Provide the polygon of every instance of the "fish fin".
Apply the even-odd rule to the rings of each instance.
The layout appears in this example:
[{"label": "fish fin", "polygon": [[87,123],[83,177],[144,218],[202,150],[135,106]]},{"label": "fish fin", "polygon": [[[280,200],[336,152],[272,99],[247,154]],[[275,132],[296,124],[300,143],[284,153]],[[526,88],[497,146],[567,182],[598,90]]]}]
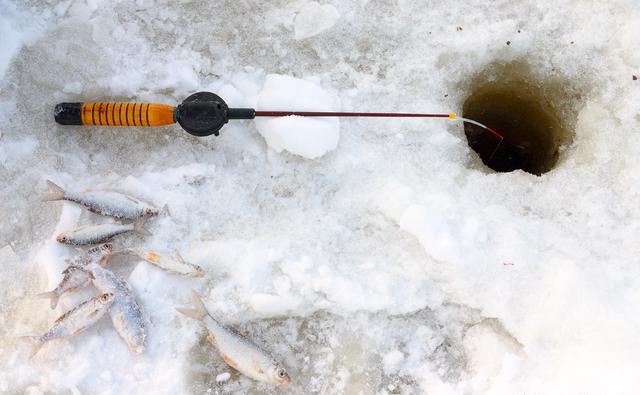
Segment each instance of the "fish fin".
[{"label": "fish fin", "polygon": [[45,342],[41,340],[41,336],[20,336],[21,339],[24,339],[29,341],[35,344],[31,352],[30,357],[31,358],[35,357],[35,356],[41,349],[44,346]]},{"label": "fish fin", "polygon": [[200,296],[196,291],[192,291],[193,308],[176,308],[177,311],[189,317],[202,321],[208,313],[204,304]]},{"label": "fish fin", "polygon": [[[97,315],[99,311],[96,309],[87,314],[86,317],[87,319],[91,319],[96,315]],[[78,332],[75,333],[74,334],[78,333],[80,331],[81,331],[85,328],[81,328]]]},{"label": "fish fin", "polygon": [[143,353],[145,349],[145,345],[143,344],[136,344],[134,345],[128,345],[131,352],[137,355],[139,355]]},{"label": "fish fin", "polygon": [[177,251],[175,254],[175,258],[182,263],[185,263],[185,261],[182,257]]},{"label": "fish fin", "polygon": [[65,191],[61,187],[49,180],[46,180],[47,184],[51,190],[50,194],[46,195],[43,199],[43,201],[52,201],[63,200]]},{"label": "fish fin", "polygon": [[136,204],[140,203],[140,201],[132,197],[125,194],[122,195],[128,200]]},{"label": "fish fin", "polygon": [[199,313],[196,309],[180,307],[176,307],[175,310],[182,314],[194,319],[201,320],[204,318],[199,315]]},{"label": "fish fin", "polygon": [[57,305],[59,297],[54,290],[49,292],[41,293],[37,295],[37,297],[42,298],[48,298],[50,299],[50,303],[51,309],[55,309]]},{"label": "fish fin", "polygon": [[146,261],[153,264],[157,264],[160,259],[160,256],[156,253],[152,251],[148,251],[150,252],[140,254],[143,258]]},{"label": "fish fin", "polygon": [[105,267],[107,262],[109,259],[111,255],[109,254],[101,257],[98,261],[98,265],[102,267]]},{"label": "fish fin", "polygon": [[110,252],[108,255],[111,256],[126,255],[130,255],[130,249],[126,248],[128,249],[124,249]]},{"label": "fish fin", "polygon": [[160,212],[163,215],[171,216],[171,214],[169,210],[169,208],[167,204],[165,204],[162,208]]},{"label": "fish fin", "polygon": [[145,219],[140,219],[134,223],[134,227],[133,231],[138,234],[148,236],[153,235],[144,227],[145,223]]},{"label": "fish fin", "polygon": [[223,360],[230,366],[234,368],[237,368],[238,365],[237,362],[228,355],[223,353],[222,356]]},{"label": "fish fin", "polygon": [[33,348],[31,353],[30,358],[34,358],[36,355],[41,349],[44,346],[45,342],[38,340],[36,344]]},{"label": "fish fin", "polygon": [[140,248],[126,248],[116,252],[118,253],[116,254],[122,255],[137,256],[142,257],[143,255],[143,250]]}]

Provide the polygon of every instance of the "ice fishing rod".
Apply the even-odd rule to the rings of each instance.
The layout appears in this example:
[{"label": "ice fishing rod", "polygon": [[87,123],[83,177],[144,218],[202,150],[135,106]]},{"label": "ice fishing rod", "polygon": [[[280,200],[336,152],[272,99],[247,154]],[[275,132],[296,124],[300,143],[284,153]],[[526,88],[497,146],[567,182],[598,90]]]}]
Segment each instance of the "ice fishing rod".
[{"label": "ice fishing rod", "polygon": [[476,125],[487,131],[499,139],[496,152],[504,136],[487,126],[475,121],[458,116],[454,113],[395,113],[373,112],[340,112],[318,111],[260,111],[250,108],[229,108],[225,101],[216,94],[208,92],[198,92],[186,98],[181,104],[174,106],[161,104],[112,102],[62,103],[56,105],[54,111],[55,122],[64,125],[129,126],[159,126],[177,123],[186,131],[195,136],[219,135],[219,131],[229,120],[252,119],[259,117],[303,116],[314,117],[405,117],[428,118],[444,118],[466,122]]}]

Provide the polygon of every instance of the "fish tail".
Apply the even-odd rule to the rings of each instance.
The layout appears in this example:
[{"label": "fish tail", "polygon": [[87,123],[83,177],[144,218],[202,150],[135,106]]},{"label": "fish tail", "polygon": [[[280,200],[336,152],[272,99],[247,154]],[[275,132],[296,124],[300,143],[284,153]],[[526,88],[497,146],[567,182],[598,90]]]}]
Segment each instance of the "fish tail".
[{"label": "fish tail", "polygon": [[140,219],[134,223],[134,227],[133,231],[138,234],[141,235],[148,236],[153,235],[144,227],[145,223],[145,219]]},{"label": "fish tail", "polygon": [[43,201],[52,201],[63,200],[65,192],[64,189],[53,182],[49,180],[46,180],[47,184],[49,187],[51,191],[51,193],[47,195],[43,198]]},{"label": "fish tail", "polygon": [[160,214],[168,216],[171,216],[171,214],[169,210],[169,207],[166,203],[162,208],[160,212]]},{"label": "fish tail", "polygon": [[208,313],[204,304],[200,296],[197,292],[192,290],[192,294],[193,308],[176,308],[177,311],[189,317],[202,321]]},{"label": "fish tail", "polygon": [[145,349],[145,345],[142,343],[140,344],[129,344],[128,346],[130,350],[133,354],[139,355],[143,353]]},{"label": "fish tail", "polygon": [[33,348],[30,357],[31,358],[35,357],[35,356],[41,349],[44,345],[46,343],[39,338],[40,337],[34,337],[38,339],[37,340],[36,344]]},{"label": "fish tail", "polygon": [[40,336],[20,336],[21,339],[25,339],[35,344],[34,345],[29,358],[33,358],[41,349],[45,343]]},{"label": "fish tail", "polygon": [[202,267],[198,265],[195,265],[195,277],[203,277],[207,274],[206,273]]},{"label": "fish tail", "polygon": [[50,303],[51,309],[55,309],[57,305],[59,298],[59,297],[55,291],[51,291],[49,292],[41,293],[37,295],[37,297],[42,298],[46,298],[50,299]]}]

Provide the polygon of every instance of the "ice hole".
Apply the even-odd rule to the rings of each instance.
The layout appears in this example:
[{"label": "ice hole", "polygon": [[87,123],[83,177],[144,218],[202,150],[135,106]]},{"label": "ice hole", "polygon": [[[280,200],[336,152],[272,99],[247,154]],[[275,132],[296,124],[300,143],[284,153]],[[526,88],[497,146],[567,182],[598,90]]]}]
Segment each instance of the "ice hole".
[{"label": "ice hole", "polygon": [[[562,95],[562,90],[555,89],[545,89],[544,82],[537,81],[531,76],[526,74],[526,68],[518,67],[506,67],[495,79],[475,84],[463,105],[463,117],[474,120],[486,125],[500,133],[505,138],[498,147],[499,140],[485,130],[470,123],[464,123],[464,130],[469,145],[480,157],[485,165],[498,172],[508,172],[520,169],[532,174],[540,175],[553,169],[558,160],[560,145],[567,140],[569,134],[561,119],[549,100],[548,94]],[[557,96],[553,101],[558,102]]]}]

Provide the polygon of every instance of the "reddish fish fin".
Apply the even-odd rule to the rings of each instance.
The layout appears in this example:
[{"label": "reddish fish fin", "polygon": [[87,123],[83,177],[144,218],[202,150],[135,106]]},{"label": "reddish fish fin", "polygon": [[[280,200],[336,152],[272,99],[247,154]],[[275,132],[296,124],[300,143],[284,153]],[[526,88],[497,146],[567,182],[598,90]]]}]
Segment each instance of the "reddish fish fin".
[{"label": "reddish fish fin", "polygon": [[58,296],[55,291],[51,291],[49,292],[41,293],[37,295],[37,297],[42,298],[49,298],[50,300],[50,305],[51,309],[55,309],[57,305],[58,301]]},{"label": "reddish fish fin", "polygon": [[226,354],[223,353],[222,356],[224,361],[230,366],[234,368],[237,368],[237,362],[232,359],[231,357]]}]

